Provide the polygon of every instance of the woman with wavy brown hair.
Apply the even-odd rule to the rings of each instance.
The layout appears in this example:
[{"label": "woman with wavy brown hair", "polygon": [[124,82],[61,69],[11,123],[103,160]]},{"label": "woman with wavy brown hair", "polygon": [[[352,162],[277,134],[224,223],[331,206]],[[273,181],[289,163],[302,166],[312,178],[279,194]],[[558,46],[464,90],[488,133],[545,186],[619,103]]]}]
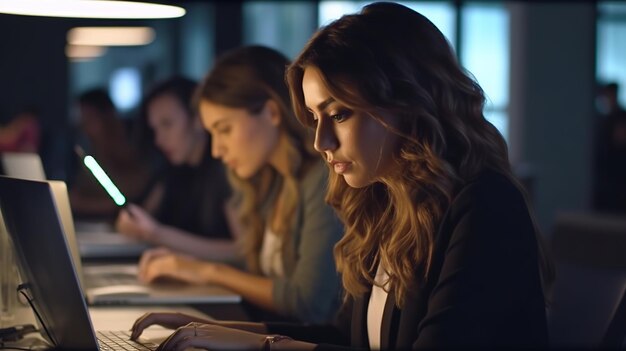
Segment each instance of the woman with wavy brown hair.
[{"label": "woman with wavy brown hair", "polygon": [[344,16],[316,33],[286,72],[297,117],[315,129],[315,148],[325,157],[330,169],[330,182],[326,200],[336,209],[347,230],[333,251],[346,293],[344,304],[334,324],[326,326],[211,324],[192,324],[179,329],[161,346],[176,349],[185,346],[250,349],[330,349],[344,347],[387,349],[469,347],[548,347],[544,291],[553,277],[523,191],[511,172],[504,139],[483,116],[484,94],[479,85],[462,69],[445,37],[427,18],[408,8],[395,3],[373,3],[357,14]]}]

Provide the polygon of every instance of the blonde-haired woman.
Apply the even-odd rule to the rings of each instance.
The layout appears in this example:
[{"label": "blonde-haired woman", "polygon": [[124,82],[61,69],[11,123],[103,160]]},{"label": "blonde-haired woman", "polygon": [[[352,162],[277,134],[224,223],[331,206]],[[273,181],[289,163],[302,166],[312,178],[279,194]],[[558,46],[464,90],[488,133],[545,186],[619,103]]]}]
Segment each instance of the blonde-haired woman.
[{"label": "blonde-haired woman", "polygon": [[284,70],[289,62],[284,56],[275,50],[259,46],[250,46],[233,50],[221,56],[197,90],[197,99],[202,122],[212,136],[211,150],[213,157],[221,159],[229,169],[229,177],[235,194],[230,205],[236,215],[230,217],[231,226],[239,236],[247,266],[245,271],[225,264],[201,261],[163,249],[156,249],[143,255],[140,264],[140,277],[147,282],[163,277],[177,279],[196,284],[219,284],[236,292],[253,305],[287,318],[307,322],[329,321],[340,301],[340,283],[332,256],[332,249],[343,233],[343,226],[323,199],[327,183],[327,172],[318,154],[311,146],[310,135],[293,115],[288,90],[284,80]]},{"label": "blonde-haired woman", "polygon": [[[344,16],[317,32],[288,70],[287,76],[297,116],[315,129],[315,148],[324,154],[332,173],[327,198],[346,226],[346,234],[335,248],[335,256],[347,296],[334,324],[323,326],[288,326],[270,323],[250,325],[215,323],[194,323],[180,328],[161,345],[164,350],[189,347],[278,350],[337,349],[343,347],[378,349],[486,348],[546,348],[548,344],[544,289],[551,279],[551,271],[533,223],[523,192],[511,173],[504,139],[482,114],[485,97],[479,85],[462,69],[444,36],[425,16],[397,3],[373,3],[357,14]],[[140,320],[134,330],[144,328]]]}]

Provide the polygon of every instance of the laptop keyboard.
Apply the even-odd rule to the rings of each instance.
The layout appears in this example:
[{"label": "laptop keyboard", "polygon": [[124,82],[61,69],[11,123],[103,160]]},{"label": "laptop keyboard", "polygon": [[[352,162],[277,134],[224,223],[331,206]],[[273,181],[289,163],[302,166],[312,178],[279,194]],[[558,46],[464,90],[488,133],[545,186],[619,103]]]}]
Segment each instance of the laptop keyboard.
[{"label": "laptop keyboard", "polygon": [[155,350],[158,346],[158,344],[150,343],[140,343],[130,340],[130,333],[123,331],[97,331],[97,337],[100,350],[126,350],[131,351],[142,350],[140,351],[149,350]]},{"label": "laptop keyboard", "polygon": [[118,285],[137,285],[138,281],[136,276],[132,276],[128,274],[122,273],[107,273],[102,275],[94,276],[90,276],[90,286],[97,287],[109,286]]}]

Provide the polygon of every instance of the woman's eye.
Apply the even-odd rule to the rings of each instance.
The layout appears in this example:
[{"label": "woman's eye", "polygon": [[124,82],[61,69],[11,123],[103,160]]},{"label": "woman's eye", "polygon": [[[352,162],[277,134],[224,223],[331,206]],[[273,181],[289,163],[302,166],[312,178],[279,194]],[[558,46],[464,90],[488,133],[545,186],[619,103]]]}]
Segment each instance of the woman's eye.
[{"label": "woman's eye", "polygon": [[231,130],[231,128],[229,127],[224,127],[226,128],[221,128],[215,131],[219,134],[226,134],[230,132]]},{"label": "woman's eye", "polygon": [[338,122],[342,122],[346,120],[349,116],[349,113],[345,112],[339,112],[341,113],[331,114],[329,117],[335,121]]}]

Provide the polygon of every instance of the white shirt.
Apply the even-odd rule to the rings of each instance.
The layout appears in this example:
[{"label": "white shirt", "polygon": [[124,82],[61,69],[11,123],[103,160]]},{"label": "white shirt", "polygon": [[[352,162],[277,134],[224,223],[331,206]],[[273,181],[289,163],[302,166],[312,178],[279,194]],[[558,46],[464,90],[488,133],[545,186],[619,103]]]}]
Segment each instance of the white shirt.
[{"label": "white shirt", "polygon": [[[385,290],[377,285],[372,286],[372,292],[369,301],[367,312],[367,326],[370,349],[380,349],[381,345],[381,328],[384,309],[388,294]],[[375,282],[380,285],[388,280],[389,276],[379,263],[375,278]]]},{"label": "white shirt", "polygon": [[268,277],[284,277],[284,270],[281,251],[282,245],[282,240],[267,226],[264,236],[259,258],[260,262],[260,267],[263,274]]}]

